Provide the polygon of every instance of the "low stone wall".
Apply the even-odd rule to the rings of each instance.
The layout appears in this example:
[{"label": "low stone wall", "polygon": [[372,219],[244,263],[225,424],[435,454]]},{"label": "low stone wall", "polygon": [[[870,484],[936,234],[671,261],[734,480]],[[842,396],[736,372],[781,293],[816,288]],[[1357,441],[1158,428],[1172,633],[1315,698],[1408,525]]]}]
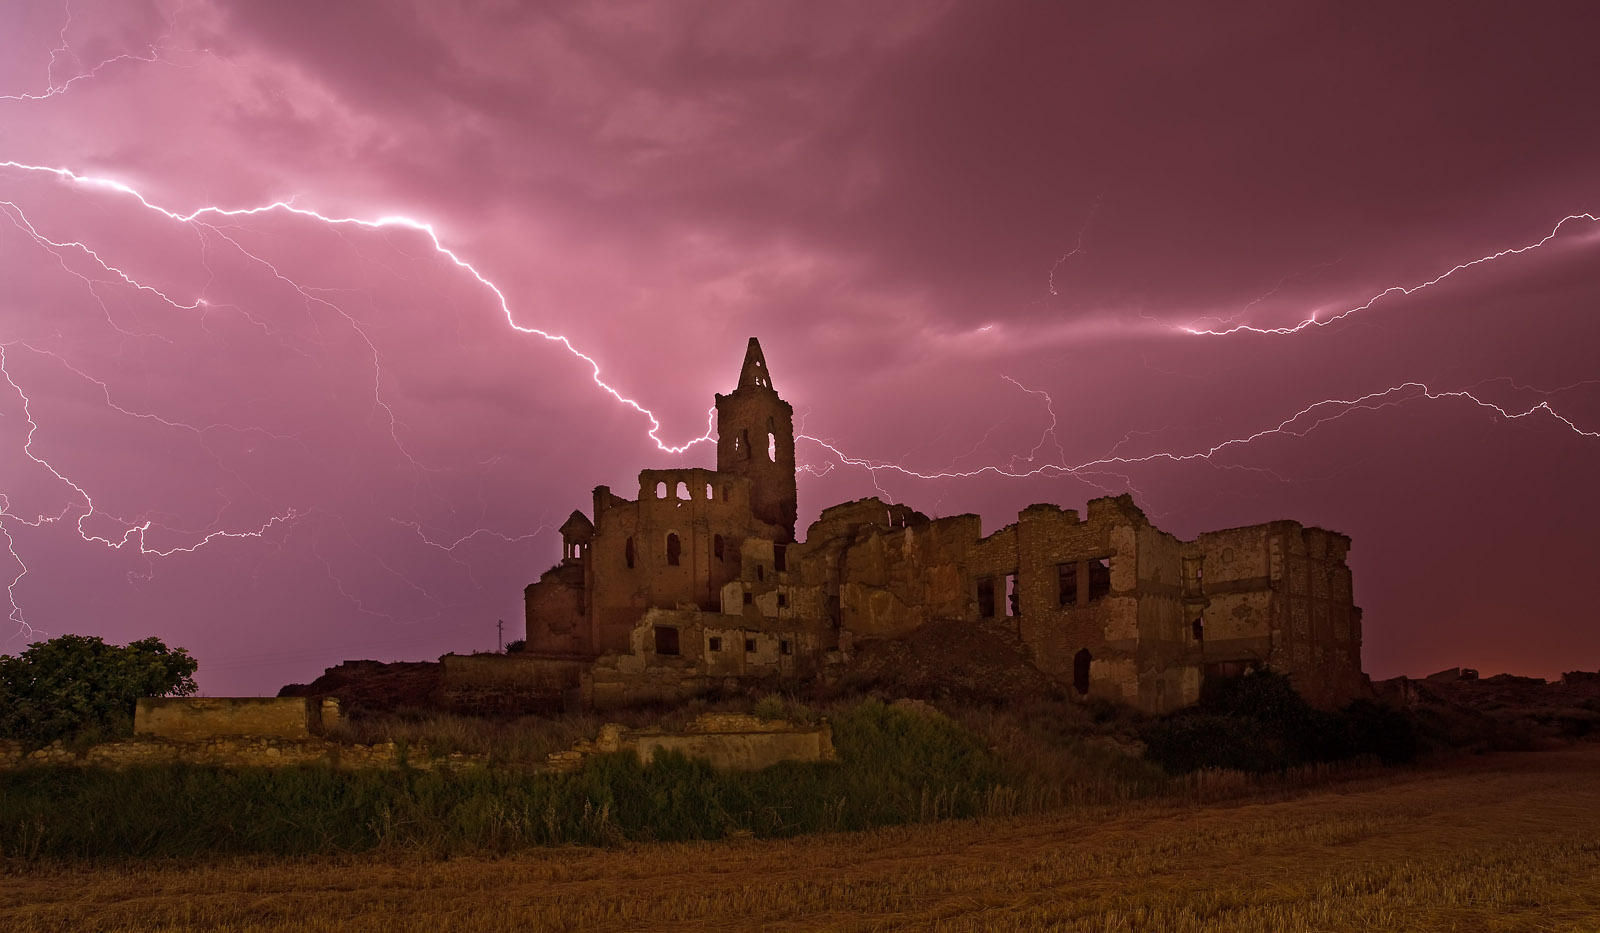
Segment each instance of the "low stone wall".
[{"label": "low stone wall", "polygon": [[660,729],[630,730],[616,723],[605,724],[594,742],[580,742],[571,750],[550,755],[550,765],[555,771],[578,771],[586,756],[630,750],[646,765],[661,751],[677,751],[693,758],[707,759],[717,770],[758,770],[785,761],[818,762],[836,760],[837,756],[831,740],[831,728],[825,723],[813,726],[764,720],[750,715],[711,713],[701,715],[683,732]]},{"label": "low stone wall", "polygon": [[423,770],[446,769],[488,765],[484,758],[456,753],[439,759],[414,754],[405,757],[394,743],[352,745],[316,740],[294,741],[275,737],[216,737],[198,741],[178,741],[149,737],[98,744],[78,751],[58,741],[27,753],[19,742],[0,741],[0,771],[42,765],[115,768],[177,763],[232,767],[266,767],[321,764],[341,769],[397,768],[402,765]]},{"label": "low stone wall", "polygon": [[224,736],[249,736],[301,740],[325,733],[338,722],[340,702],[335,698],[317,699],[294,697],[274,698],[162,697],[138,699],[135,710],[134,733],[161,738],[191,741]]}]

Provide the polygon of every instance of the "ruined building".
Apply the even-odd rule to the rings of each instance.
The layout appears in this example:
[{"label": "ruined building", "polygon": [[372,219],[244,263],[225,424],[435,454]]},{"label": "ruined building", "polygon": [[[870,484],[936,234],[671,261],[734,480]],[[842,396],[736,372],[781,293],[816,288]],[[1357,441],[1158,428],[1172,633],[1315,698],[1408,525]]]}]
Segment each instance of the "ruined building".
[{"label": "ruined building", "polygon": [[791,681],[842,669],[862,643],[905,636],[931,620],[994,620],[1012,624],[1036,666],[1084,697],[1104,696],[1156,713],[1194,702],[1204,678],[1266,666],[1286,674],[1314,702],[1331,703],[1352,697],[1362,686],[1360,610],[1353,605],[1347,536],[1285,520],[1203,534],[1188,542],[1155,528],[1127,495],[1090,500],[1085,514],[1051,505],[1030,505],[1013,522],[985,536],[976,514],[931,519],[911,509],[870,498],[826,508],[799,541],[792,408],[776,392],[761,347],[752,337],[733,393],[717,397],[717,469],[643,470],[636,499],[623,498],[604,485],[593,490],[593,520],[576,510],[561,528],[564,559],[525,590],[527,631],[521,666],[529,683],[559,688],[595,707],[682,698],[730,680]]}]

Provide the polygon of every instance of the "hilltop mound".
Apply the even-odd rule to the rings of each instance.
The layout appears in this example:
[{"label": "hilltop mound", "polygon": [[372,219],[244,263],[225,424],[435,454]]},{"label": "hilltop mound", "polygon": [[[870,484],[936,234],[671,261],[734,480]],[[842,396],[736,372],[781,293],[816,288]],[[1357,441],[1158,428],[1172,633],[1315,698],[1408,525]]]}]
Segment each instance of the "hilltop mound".
[{"label": "hilltop mound", "polygon": [[918,699],[999,702],[1055,695],[1063,687],[1032,665],[1028,652],[1013,628],[996,622],[930,621],[904,638],[869,642],[859,647],[846,672],[839,677],[837,688],[855,691],[878,690]]},{"label": "hilltop mound", "polygon": [[369,660],[349,660],[329,669],[309,684],[292,684],[284,686],[277,694],[281,697],[337,697],[345,713],[390,712],[407,709],[424,709],[436,707],[443,667],[439,662],[402,662],[386,663]]},{"label": "hilltop mound", "polygon": [[1451,669],[1420,679],[1400,677],[1373,684],[1380,699],[1411,710],[1425,729],[1450,745],[1486,750],[1530,748],[1571,739],[1600,738],[1600,675],[1572,671],[1560,682],[1503,674],[1479,678],[1474,672]]}]

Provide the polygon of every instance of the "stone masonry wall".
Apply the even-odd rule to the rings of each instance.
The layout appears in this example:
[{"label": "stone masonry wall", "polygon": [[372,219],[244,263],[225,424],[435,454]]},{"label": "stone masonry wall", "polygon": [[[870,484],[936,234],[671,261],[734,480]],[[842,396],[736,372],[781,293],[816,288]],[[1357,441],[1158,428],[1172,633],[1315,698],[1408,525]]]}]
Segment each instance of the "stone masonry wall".
[{"label": "stone masonry wall", "polygon": [[211,737],[244,735],[302,740],[323,733],[338,722],[339,700],[295,697],[268,698],[176,697],[146,698],[136,701],[134,733],[162,738],[191,740]]}]

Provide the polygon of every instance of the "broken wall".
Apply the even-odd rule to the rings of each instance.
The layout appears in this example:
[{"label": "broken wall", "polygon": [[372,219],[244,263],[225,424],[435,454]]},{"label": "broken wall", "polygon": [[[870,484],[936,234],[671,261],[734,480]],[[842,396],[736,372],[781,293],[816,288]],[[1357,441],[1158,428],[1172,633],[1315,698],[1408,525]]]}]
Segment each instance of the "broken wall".
[{"label": "broken wall", "polygon": [[144,697],[136,701],[134,728],[135,734],[190,741],[220,736],[254,736],[293,739],[306,739],[323,733],[338,722],[339,700],[297,697],[271,698],[185,697]]}]

